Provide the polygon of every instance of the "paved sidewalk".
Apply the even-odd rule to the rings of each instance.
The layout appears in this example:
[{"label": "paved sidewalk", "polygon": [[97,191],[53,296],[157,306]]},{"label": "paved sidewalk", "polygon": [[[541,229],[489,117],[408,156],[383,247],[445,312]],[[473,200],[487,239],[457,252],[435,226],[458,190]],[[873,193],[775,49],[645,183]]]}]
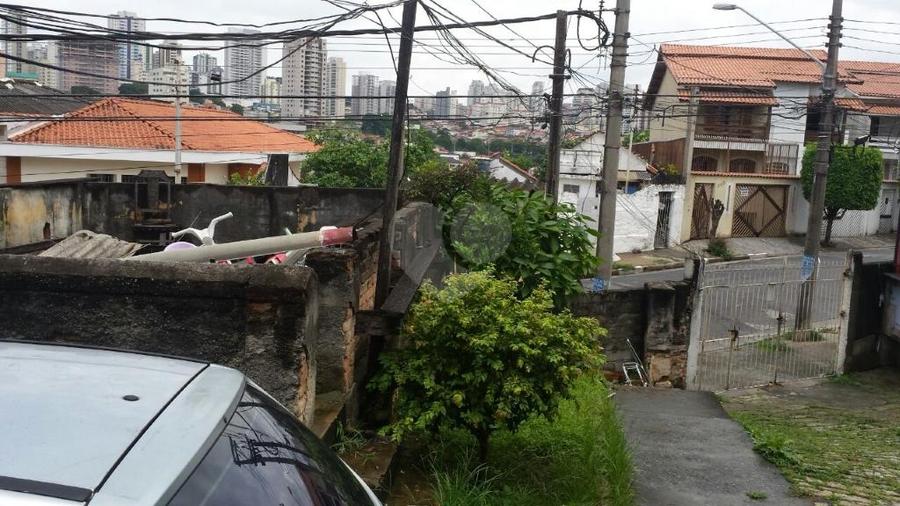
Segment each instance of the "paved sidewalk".
[{"label": "paved sidewalk", "polygon": [[638,504],[651,506],[710,505],[724,506],[769,504],[782,506],[809,505],[813,502],[792,495],[788,483],[776,468],[753,451],[751,440],[738,423],[730,419],[712,393],[667,389],[624,387],[617,390],[616,403],[622,416],[625,433],[632,451]]},{"label": "paved sidewalk", "polygon": [[[618,253],[619,259],[616,264],[618,274],[623,274],[680,268],[686,259],[710,255],[706,250],[709,240],[693,240],[676,247],[636,253]],[[744,259],[758,257],[798,256],[803,254],[803,236],[794,237],[766,238],[733,238],[723,239],[735,259]],[[873,235],[875,236],[834,238],[832,247],[823,248],[823,252],[837,252],[894,249],[895,235]]]}]

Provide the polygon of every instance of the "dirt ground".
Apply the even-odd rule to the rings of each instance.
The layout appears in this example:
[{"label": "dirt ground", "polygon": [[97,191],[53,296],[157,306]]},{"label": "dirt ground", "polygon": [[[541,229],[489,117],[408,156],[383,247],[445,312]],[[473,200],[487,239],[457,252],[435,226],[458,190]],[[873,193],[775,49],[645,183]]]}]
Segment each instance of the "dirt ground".
[{"label": "dirt ground", "polygon": [[818,504],[841,505],[900,505],[900,369],[881,369],[828,379],[792,382],[788,384],[722,393],[720,398],[725,409],[748,430],[754,440],[756,450],[779,467],[798,494],[813,498]]}]

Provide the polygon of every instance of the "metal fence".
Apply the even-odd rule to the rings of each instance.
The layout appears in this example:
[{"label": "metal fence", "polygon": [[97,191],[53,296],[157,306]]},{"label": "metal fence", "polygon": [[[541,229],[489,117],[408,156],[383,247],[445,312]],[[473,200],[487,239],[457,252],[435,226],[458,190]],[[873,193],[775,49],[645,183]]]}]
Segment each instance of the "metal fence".
[{"label": "metal fence", "polygon": [[837,372],[841,369],[850,278],[848,274],[852,264],[847,256],[825,256],[820,259],[809,325],[803,330],[795,330],[797,306],[803,282],[801,278],[801,257],[752,260],[702,265],[699,280],[699,288],[692,325],[691,348],[689,352],[688,383],[693,389],[714,391],[754,386],[794,379],[821,376]]}]

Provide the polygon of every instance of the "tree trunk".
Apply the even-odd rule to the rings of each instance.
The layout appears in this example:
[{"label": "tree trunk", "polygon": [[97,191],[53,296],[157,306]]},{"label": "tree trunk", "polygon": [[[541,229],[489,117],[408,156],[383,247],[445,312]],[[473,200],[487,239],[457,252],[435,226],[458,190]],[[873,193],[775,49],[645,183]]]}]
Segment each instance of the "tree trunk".
[{"label": "tree trunk", "polygon": [[826,229],[824,238],[822,242],[823,246],[830,246],[834,220],[837,218],[838,210],[826,209],[825,215],[826,221]]},{"label": "tree trunk", "polygon": [[478,441],[479,449],[479,463],[483,465],[487,464],[489,445],[490,432],[485,429],[480,429],[476,435]]}]

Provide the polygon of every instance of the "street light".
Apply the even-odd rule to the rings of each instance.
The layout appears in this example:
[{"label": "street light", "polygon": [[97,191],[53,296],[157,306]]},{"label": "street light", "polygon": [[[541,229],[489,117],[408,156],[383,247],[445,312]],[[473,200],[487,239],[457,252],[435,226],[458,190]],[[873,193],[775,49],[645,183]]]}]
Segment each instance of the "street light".
[{"label": "street light", "polygon": [[728,11],[740,10],[816,62],[823,70],[822,93],[822,111],[817,136],[817,148],[814,168],[813,185],[811,195],[803,262],[801,266],[801,288],[796,317],[796,328],[800,330],[808,327],[814,295],[819,257],[827,175],[830,158],[835,111],[834,101],[837,85],[837,73],[838,51],[840,45],[842,14],[842,0],[833,0],[829,26],[827,64],[823,62],[739,5],[727,3],[715,3],[712,9]]}]

